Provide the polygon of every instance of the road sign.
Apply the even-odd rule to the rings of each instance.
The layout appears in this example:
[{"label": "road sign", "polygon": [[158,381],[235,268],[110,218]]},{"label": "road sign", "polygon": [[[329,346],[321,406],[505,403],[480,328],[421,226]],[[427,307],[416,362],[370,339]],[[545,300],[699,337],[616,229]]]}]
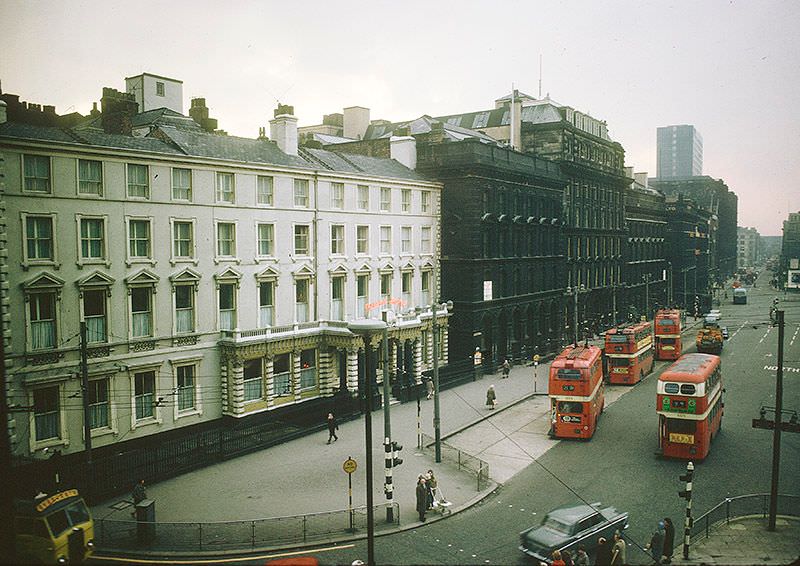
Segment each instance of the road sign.
[{"label": "road sign", "polygon": [[346,473],[351,474],[356,471],[357,467],[357,465],[356,461],[351,458],[348,458],[343,464],[343,469]]},{"label": "road sign", "polygon": [[533,361],[538,364],[539,360],[540,360],[540,356],[537,354],[536,353],[533,357]]}]

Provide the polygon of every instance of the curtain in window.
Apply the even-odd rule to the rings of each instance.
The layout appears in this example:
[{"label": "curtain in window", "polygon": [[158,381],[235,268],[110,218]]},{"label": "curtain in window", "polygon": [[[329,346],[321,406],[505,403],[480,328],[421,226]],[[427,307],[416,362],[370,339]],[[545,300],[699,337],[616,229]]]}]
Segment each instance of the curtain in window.
[{"label": "curtain in window", "polygon": [[87,342],[91,343],[104,342],[106,341],[106,317],[103,315],[97,316],[85,317],[87,338]]},{"label": "curtain in window", "polygon": [[300,376],[300,385],[301,389],[312,388],[316,386],[316,367],[311,367],[309,368],[301,369]]},{"label": "curtain in window", "polygon": [[93,429],[108,427],[109,423],[109,408],[106,402],[90,405],[89,410],[90,427]]},{"label": "curtain in window", "polygon": [[262,329],[273,325],[273,306],[261,306],[260,310],[259,322]]},{"label": "curtain in window", "polygon": [[139,420],[151,417],[154,415],[154,406],[155,398],[153,393],[145,393],[147,394],[137,395],[135,400],[136,408],[135,406],[136,415],[136,419]]},{"label": "curtain in window", "polygon": [[59,409],[59,391],[57,387],[50,387],[50,388],[35,390],[33,394],[33,399],[35,419],[36,439],[38,441],[53,438],[59,438],[60,434]]},{"label": "curtain in window", "polygon": [[56,347],[55,338],[55,322],[51,320],[45,321],[31,322],[31,345],[32,349],[47,349]]},{"label": "curtain in window", "polygon": [[143,312],[139,313],[133,313],[132,320],[133,337],[143,337],[150,336],[152,331],[151,328],[151,314],[148,312]]},{"label": "curtain in window", "polygon": [[59,415],[57,411],[35,415],[36,439],[38,441],[59,437]]},{"label": "curtain in window", "polygon": [[262,380],[260,376],[257,378],[244,381],[244,401],[250,401],[260,399],[262,398]]},{"label": "curtain in window", "polygon": [[194,324],[193,309],[189,308],[187,309],[180,309],[176,310],[176,332],[181,333],[190,332],[194,332]]}]

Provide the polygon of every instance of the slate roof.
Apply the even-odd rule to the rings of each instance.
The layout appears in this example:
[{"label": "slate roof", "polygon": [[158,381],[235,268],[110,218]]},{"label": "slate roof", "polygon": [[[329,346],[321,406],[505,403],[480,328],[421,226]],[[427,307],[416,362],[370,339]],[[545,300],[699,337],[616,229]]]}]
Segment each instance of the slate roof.
[{"label": "slate roof", "polygon": [[[510,125],[510,108],[496,108],[494,109],[439,117],[436,119],[451,125],[471,129],[477,129]],[[523,122],[536,124],[543,123],[553,123],[562,121],[562,117],[558,109],[560,105],[549,100],[544,100],[532,105],[522,107],[521,118]]]},{"label": "slate roof", "polygon": [[310,163],[319,163],[329,170],[356,173],[360,173],[379,176],[423,181],[427,179],[415,171],[410,169],[393,159],[376,158],[357,154],[343,153],[321,149],[307,148],[300,148],[300,155],[305,157]]},{"label": "slate roof", "polygon": [[416,119],[409,121],[386,124],[371,124],[366,131],[364,139],[382,139],[391,137],[397,129],[408,127],[412,135],[431,132],[433,123],[442,123],[445,136],[448,140],[455,141],[459,141],[469,138],[476,138],[484,142],[495,144],[499,142],[490,136],[475,130],[459,126],[458,124],[448,123],[442,119],[437,119],[424,115]]}]

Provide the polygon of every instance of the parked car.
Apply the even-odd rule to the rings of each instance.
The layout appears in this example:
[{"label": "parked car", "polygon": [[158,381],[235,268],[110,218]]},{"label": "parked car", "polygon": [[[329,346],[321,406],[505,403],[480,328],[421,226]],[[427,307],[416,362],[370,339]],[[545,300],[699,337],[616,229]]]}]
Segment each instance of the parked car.
[{"label": "parked car", "polygon": [[532,527],[520,533],[520,550],[539,561],[550,563],[552,559],[552,552],[557,549],[561,551],[567,549],[574,556],[579,546],[584,546],[588,554],[596,549],[599,537],[603,537],[609,540],[617,529],[621,532],[628,527],[628,513],[619,511],[610,506],[602,506],[599,502],[591,505],[579,504],[557,508],[546,514],[539,526]]},{"label": "parked car", "polygon": [[722,328],[721,326],[721,331],[723,339],[728,339],[729,337],[729,333],[727,327],[723,326]]},{"label": "parked car", "polygon": [[721,313],[722,312],[718,309],[713,309],[709,311],[709,315],[715,316],[717,319],[718,320],[722,318]]}]

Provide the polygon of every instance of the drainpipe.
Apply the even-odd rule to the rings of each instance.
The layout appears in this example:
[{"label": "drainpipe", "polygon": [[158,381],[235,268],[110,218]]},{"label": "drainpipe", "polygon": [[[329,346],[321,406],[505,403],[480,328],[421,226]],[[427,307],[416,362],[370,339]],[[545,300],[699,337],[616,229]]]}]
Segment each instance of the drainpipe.
[{"label": "drainpipe", "polygon": [[313,178],[314,192],[314,202],[312,227],[314,247],[315,247],[312,257],[312,263],[316,281],[313,287],[313,298],[314,320],[320,321],[320,314],[318,308],[318,291],[320,276],[318,269],[319,263],[319,253],[318,226],[319,216],[318,183],[318,171],[315,169]]}]

